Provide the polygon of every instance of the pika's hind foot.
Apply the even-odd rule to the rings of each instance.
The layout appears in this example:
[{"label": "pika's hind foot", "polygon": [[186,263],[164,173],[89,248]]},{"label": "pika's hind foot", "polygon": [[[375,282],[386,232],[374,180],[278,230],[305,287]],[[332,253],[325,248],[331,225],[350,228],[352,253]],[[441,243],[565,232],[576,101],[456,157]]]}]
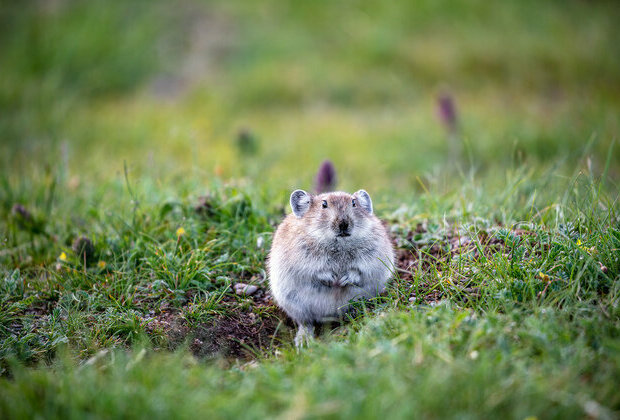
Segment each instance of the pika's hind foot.
[{"label": "pika's hind foot", "polygon": [[299,349],[307,345],[314,340],[314,326],[312,325],[299,324],[298,331],[294,340],[295,345],[297,349]]}]

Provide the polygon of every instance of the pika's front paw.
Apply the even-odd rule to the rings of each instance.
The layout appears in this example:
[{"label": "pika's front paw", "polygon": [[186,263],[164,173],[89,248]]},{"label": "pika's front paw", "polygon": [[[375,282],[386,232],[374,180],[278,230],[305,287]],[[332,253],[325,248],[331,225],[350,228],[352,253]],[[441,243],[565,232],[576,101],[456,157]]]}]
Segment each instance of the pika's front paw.
[{"label": "pika's front paw", "polygon": [[326,272],[321,272],[323,273],[319,273],[316,277],[320,284],[327,287],[333,287],[337,285],[337,278],[334,273]]},{"label": "pika's front paw", "polygon": [[351,271],[347,273],[339,280],[338,285],[342,287],[349,285],[358,286],[362,285],[361,284],[361,278],[360,274],[356,271]]}]

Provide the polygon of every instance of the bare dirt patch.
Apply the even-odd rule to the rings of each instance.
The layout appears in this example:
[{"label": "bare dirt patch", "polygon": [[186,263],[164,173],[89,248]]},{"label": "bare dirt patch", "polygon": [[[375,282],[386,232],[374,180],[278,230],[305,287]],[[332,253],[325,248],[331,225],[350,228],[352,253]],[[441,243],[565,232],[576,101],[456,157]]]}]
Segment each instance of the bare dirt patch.
[{"label": "bare dirt patch", "polygon": [[189,350],[197,357],[210,359],[214,358],[237,359],[247,360],[255,358],[283,342],[288,342],[292,340],[292,323],[283,312],[276,308],[269,293],[261,288],[251,297],[244,300],[240,303],[237,297],[231,294],[224,297],[220,304],[224,307],[223,314],[213,316],[207,322],[191,323],[186,320],[183,315],[183,309],[167,308],[149,319],[146,329],[150,336],[162,335],[166,337],[167,347],[172,350],[182,345],[187,345]]},{"label": "bare dirt patch", "polygon": [[210,323],[200,325],[196,330],[190,348],[194,355],[208,358],[220,356],[244,359],[254,358],[272,347],[280,341],[277,335],[278,327],[282,322],[276,317],[261,318],[253,312],[241,312],[216,318]]}]

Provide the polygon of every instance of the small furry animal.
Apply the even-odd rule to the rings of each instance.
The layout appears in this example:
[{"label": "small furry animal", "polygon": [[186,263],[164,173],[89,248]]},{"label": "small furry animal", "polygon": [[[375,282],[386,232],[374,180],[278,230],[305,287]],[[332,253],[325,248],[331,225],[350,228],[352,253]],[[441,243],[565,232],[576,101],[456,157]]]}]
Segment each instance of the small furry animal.
[{"label": "small furry animal", "polygon": [[276,302],[299,326],[294,345],[299,347],[313,337],[315,324],[338,318],[346,311],[350,301],[375,296],[382,292],[394,266],[394,251],[385,227],[374,214],[370,195],[364,190],[360,190],[352,195],[344,192],[331,192],[313,196],[302,190],[294,190],[289,198],[293,213],[287,216],[276,231],[268,262],[270,287]]}]

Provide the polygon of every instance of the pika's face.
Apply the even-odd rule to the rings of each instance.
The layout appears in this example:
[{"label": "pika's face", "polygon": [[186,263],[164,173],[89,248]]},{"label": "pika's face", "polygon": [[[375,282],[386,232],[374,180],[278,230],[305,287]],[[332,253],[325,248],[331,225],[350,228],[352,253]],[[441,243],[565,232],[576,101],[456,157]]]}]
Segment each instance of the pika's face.
[{"label": "pika's face", "polygon": [[362,189],[352,195],[344,192],[334,192],[312,196],[301,190],[296,190],[291,196],[291,206],[296,217],[305,222],[307,233],[320,241],[333,239],[345,241],[367,236],[370,226],[372,211],[372,202],[369,195]]}]

